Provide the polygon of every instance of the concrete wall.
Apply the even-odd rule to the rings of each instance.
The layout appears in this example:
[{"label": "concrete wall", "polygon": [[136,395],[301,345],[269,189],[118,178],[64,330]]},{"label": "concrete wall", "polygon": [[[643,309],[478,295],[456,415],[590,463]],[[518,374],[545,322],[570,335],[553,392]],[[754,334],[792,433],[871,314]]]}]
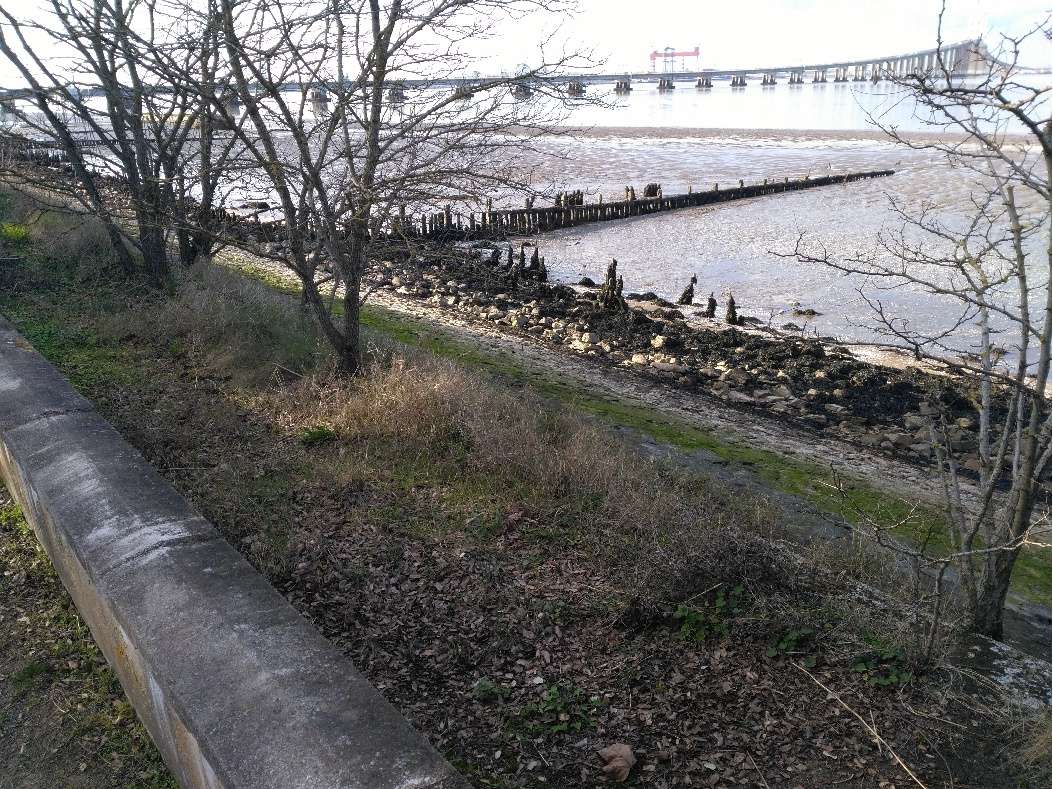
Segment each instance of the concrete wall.
[{"label": "concrete wall", "polygon": [[464,786],[462,779],[408,722],[304,619],[131,447],[11,326],[0,317],[0,474],[29,521],[165,760],[183,786],[267,788],[329,787],[394,788]]}]

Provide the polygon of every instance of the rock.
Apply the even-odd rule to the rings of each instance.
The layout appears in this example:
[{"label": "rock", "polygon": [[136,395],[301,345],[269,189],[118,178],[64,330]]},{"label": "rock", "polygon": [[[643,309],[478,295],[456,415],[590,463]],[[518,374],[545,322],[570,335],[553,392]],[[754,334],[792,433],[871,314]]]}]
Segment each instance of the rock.
[{"label": "rock", "polygon": [[771,393],[779,397],[788,399],[794,396],[792,391],[783,383],[772,388]]},{"label": "rock", "polygon": [[637,761],[630,746],[624,743],[616,743],[597,751],[604,764],[602,770],[607,779],[614,782],[623,782],[627,779],[632,768]]},{"label": "rock", "polygon": [[651,367],[662,372],[679,373],[683,373],[688,372],[688,368],[680,364],[671,362],[653,361],[651,363]]},{"label": "rock", "polygon": [[744,393],[734,390],[730,390],[727,394],[727,398],[730,402],[742,404],[755,404],[756,400],[752,397]]},{"label": "rock", "polygon": [[904,425],[909,430],[927,429],[929,423],[927,419],[917,414],[907,414],[904,419]]},{"label": "rock", "polygon": [[787,322],[781,326],[781,329],[788,331],[792,331],[797,332],[803,331],[802,327],[796,324],[791,322]]},{"label": "rock", "polygon": [[808,414],[804,414],[802,418],[817,425],[823,426],[827,424],[828,422],[827,418],[823,415],[819,414],[810,413]]},{"label": "rock", "polygon": [[843,398],[846,394],[844,389],[837,388],[832,391],[832,396],[836,398]]},{"label": "rock", "polygon": [[954,422],[958,427],[963,430],[969,430],[973,429],[975,424],[973,419],[966,417],[964,418],[959,418]]},{"label": "rock", "polygon": [[672,347],[672,338],[662,335],[655,335],[651,340],[651,347],[655,349],[660,349]]},{"label": "rock", "polygon": [[877,447],[882,443],[883,439],[882,435],[877,433],[867,433],[860,437],[860,441],[864,446],[873,447]]},{"label": "rock", "polygon": [[648,365],[650,360],[646,354],[636,353],[638,354],[633,354],[630,360],[630,364],[644,366]]},{"label": "rock", "polygon": [[908,434],[900,432],[889,432],[884,434],[885,440],[897,447],[905,449],[910,447],[913,442],[914,444],[914,438]]},{"label": "rock", "polygon": [[931,455],[931,445],[928,443],[916,443],[910,445],[909,448],[913,453],[926,458]]},{"label": "rock", "polygon": [[978,455],[972,455],[960,462],[962,467],[975,473],[979,473],[982,471],[982,467],[980,459]]},{"label": "rock", "polygon": [[733,368],[727,370],[721,377],[721,379],[728,382],[732,385],[739,386],[743,386],[750,382],[751,376],[746,372],[738,368]]},{"label": "rock", "polygon": [[520,314],[509,315],[509,321],[512,326],[516,328],[523,328],[527,326],[529,322],[525,315]]},{"label": "rock", "polygon": [[818,370],[814,375],[814,380],[824,380],[828,377],[826,371]]},{"label": "rock", "polygon": [[724,397],[730,392],[730,385],[724,381],[715,381],[711,388],[711,392],[718,397]]},{"label": "rock", "polygon": [[591,278],[586,276],[580,279],[577,284],[583,287],[594,288],[598,286]]},{"label": "rock", "polygon": [[826,411],[833,414],[838,415],[844,414],[847,410],[845,406],[839,404],[829,403],[824,406]]}]

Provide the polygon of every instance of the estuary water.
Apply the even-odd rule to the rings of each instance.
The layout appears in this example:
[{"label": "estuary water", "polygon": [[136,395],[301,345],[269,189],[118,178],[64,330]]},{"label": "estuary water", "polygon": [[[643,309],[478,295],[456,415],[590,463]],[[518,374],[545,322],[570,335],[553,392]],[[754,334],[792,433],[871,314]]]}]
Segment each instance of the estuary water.
[{"label": "estuary water", "polygon": [[[933,133],[925,118],[916,117],[913,105],[883,84],[855,83],[732,89],[724,83],[704,92],[687,83],[669,93],[658,93],[654,84],[637,84],[632,94],[612,107],[584,107],[571,118],[575,133],[543,143],[536,158],[538,184],[548,178],[559,188],[585,190],[587,202],[622,199],[625,186],[660,182],[666,194],[775,179],[886,169],[896,172],[890,177],[590,225],[546,234],[536,239],[550,271],[560,281],[575,282],[585,275],[600,280],[611,258],[617,258],[627,291],[650,291],[674,301],[692,275],[697,275],[696,302],[713,292],[722,304],[732,292],[742,312],[777,327],[792,322],[808,332],[855,342],[878,342],[881,338],[872,327],[872,310],[859,290],[920,331],[936,332],[953,324],[962,312],[960,303],[906,286],[888,290],[878,281],[843,275],[823,266],[788,258],[802,234],[809,244],[822,244],[832,257],[874,256],[891,259],[877,242],[882,233],[896,233],[903,223],[891,209],[892,200],[915,212],[924,206],[952,226],[965,221],[977,183],[975,174],[951,167],[940,153],[896,145],[869,121],[873,115],[922,141]],[[947,344],[965,353],[975,348],[977,328],[967,324]],[[1044,241],[1031,247],[1035,276],[1048,276]],[[810,320],[791,314],[797,305],[821,313]],[[1004,299],[1011,305],[1017,296],[1007,289]]]}]

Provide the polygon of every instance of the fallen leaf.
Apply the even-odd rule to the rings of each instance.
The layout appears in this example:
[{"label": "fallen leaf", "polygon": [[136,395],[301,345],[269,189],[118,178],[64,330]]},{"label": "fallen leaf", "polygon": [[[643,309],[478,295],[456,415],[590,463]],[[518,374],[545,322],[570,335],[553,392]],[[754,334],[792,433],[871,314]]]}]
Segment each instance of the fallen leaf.
[{"label": "fallen leaf", "polygon": [[630,746],[624,743],[616,743],[598,751],[598,755],[605,763],[602,769],[605,775],[614,782],[624,782],[627,778],[631,769],[637,761]]}]

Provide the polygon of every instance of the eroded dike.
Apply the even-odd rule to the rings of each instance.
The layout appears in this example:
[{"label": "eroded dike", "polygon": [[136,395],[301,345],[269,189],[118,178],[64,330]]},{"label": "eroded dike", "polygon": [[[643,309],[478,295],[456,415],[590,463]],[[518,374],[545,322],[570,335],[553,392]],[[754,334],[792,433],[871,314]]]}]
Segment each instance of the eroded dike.
[{"label": "eroded dike", "polygon": [[372,788],[459,787],[466,784],[442,757],[358,671],[302,617],[94,409],[7,322],[0,318],[0,475],[24,513],[174,776],[185,787],[368,787]]}]

